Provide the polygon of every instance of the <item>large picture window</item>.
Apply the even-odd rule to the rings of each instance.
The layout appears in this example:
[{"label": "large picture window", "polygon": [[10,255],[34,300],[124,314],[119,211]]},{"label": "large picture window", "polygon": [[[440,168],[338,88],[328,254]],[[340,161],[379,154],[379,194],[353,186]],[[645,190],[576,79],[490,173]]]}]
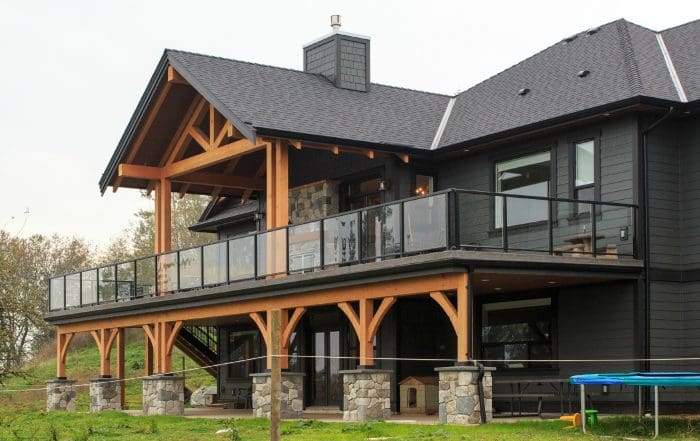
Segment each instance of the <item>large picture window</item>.
[{"label": "large picture window", "polygon": [[534,367],[552,367],[543,363],[531,364],[526,360],[537,359],[552,359],[552,311],[551,298],[542,298],[486,303],[482,305],[481,312],[482,316],[481,331],[481,350],[482,358],[486,360],[505,360],[495,364],[502,368],[511,369]]},{"label": "large picture window", "polygon": [[[516,195],[536,196],[549,197],[551,170],[551,155],[550,151],[546,151],[495,163],[495,188],[497,192]],[[507,227],[520,225],[547,220],[548,216],[547,212],[548,206],[547,202],[521,198],[507,198],[495,197],[495,216],[494,223],[496,228],[502,228],[503,207],[504,199],[506,200]]]}]

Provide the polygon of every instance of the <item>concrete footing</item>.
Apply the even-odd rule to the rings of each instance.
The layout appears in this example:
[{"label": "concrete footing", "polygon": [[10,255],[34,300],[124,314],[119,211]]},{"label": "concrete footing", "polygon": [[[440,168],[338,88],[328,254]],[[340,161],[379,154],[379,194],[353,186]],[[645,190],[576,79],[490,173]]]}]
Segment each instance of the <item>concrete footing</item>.
[{"label": "concrete footing", "polygon": [[355,370],[339,371],[343,378],[343,420],[348,421],[382,420],[389,418],[391,414],[390,403],[390,392],[391,388],[390,379],[392,371],[372,369],[359,369]]},{"label": "concrete footing", "polygon": [[[455,366],[434,369],[439,373],[439,422],[449,424],[476,425],[481,423],[481,412],[478,382],[478,368],[474,366]],[[484,404],[487,422],[492,419],[492,377],[491,372],[496,369],[492,368],[485,368],[483,380]]]},{"label": "concrete footing", "polygon": [[[280,406],[282,418],[290,419],[303,417],[304,377],[304,373],[290,372],[282,372],[281,377],[281,401]],[[251,374],[252,380],[252,405],[254,417],[265,418],[270,418],[271,402],[271,373],[261,373]]]},{"label": "concrete footing", "polygon": [[97,412],[117,410],[121,410],[121,390],[120,383],[111,378],[106,378],[102,377],[91,380],[90,385],[90,412]]},{"label": "concrete footing", "polygon": [[64,411],[76,411],[76,394],[75,387],[76,381],[63,378],[46,381],[47,388],[46,407],[47,411],[55,411],[59,410]]},{"label": "concrete footing", "polygon": [[184,415],[184,377],[180,376],[159,375],[148,377],[143,379],[143,411],[144,415]]}]

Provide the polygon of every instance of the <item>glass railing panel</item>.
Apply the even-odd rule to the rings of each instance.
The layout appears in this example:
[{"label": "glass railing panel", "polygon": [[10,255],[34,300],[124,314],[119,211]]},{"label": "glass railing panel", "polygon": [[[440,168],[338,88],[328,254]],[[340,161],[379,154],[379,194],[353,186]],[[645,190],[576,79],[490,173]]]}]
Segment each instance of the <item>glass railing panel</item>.
[{"label": "glass railing panel", "polygon": [[358,252],[358,239],[359,233],[358,216],[355,212],[350,214],[337,216],[323,220],[324,244],[324,266],[344,264],[357,261],[359,257]]},{"label": "glass railing panel", "polygon": [[286,273],[287,269],[287,242],[286,244],[287,233],[287,229],[280,229],[259,234],[257,237],[257,276],[261,277],[278,274]]},{"label": "glass railing panel", "polygon": [[404,203],[403,217],[404,219],[404,249],[406,253],[418,252],[443,248],[447,248],[447,219],[446,217],[447,197],[446,193],[413,200]]},{"label": "glass railing panel", "polygon": [[58,277],[50,279],[50,293],[49,306],[50,310],[58,310],[64,308],[64,277]]},{"label": "glass railing panel", "polygon": [[88,305],[97,303],[97,269],[82,272],[81,276],[82,282],[81,281],[82,291],[82,305]]},{"label": "glass railing panel", "polygon": [[553,200],[552,203],[552,231],[553,255],[580,257],[591,256],[592,244],[591,204],[587,203],[560,201]]},{"label": "glass railing panel", "polygon": [[65,288],[66,308],[76,307],[80,306],[80,272],[75,274],[65,276],[66,281]]},{"label": "glass railing panel", "polygon": [[299,225],[290,226],[288,229],[289,239],[289,272],[302,272],[312,270],[321,266],[321,221],[316,222],[311,222]]},{"label": "glass railing panel", "polygon": [[116,286],[116,267],[112,265],[112,266],[103,267],[98,269],[99,283],[99,303],[105,303],[112,302],[115,300]]},{"label": "glass railing panel", "polygon": [[204,285],[215,285],[222,284],[227,282],[226,253],[226,242],[220,242],[208,245],[203,247],[203,255]]},{"label": "glass railing panel", "polygon": [[202,248],[199,247],[190,249],[179,251],[179,268],[180,284],[179,288],[182,290],[189,289],[202,286]]},{"label": "glass railing panel", "polygon": [[634,219],[635,213],[633,208],[622,206],[601,204],[595,205],[596,217],[596,255],[600,258],[608,259],[633,258],[635,250],[634,245],[635,232],[634,231]]},{"label": "glass railing panel", "polygon": [[229,240],[229,281],[237,281],[255,278],[255,236],[248,236]]},{"label": "glass railing panel", "polygon": [[135,296],[138,298],[152,296],[156,294],[156,257],[147,257],[136,260],[136,289]]},{"label": "glass railing panel", "polygon": [[457,191],[455,195],[456,229],[458,230],[459,248],[474,251],[503,251],[502,231],[494,227],[495,199],[501,199],[501,196],[496,196],[484,194],[461,192]]},{"label": "glass railing panel", "polygon": [[177,275],[178,269],[177,256],[177,252],[172,252],[170,253],[157,256],[158,291],[161,294],[177,291],[178,289],[178,279]]},{"label": "glass railing panel", "polygon": [[393,204],[374,208],[369,208],[361,212],[361,246],[362,254],[361,258],[363,261],[378,260],[388,257],[397,256],[401,254],[401,208],[400,204]]},{"label": "glass railing panel", "polygon": [[135,291],[134,282],[134,262],[125,262],[117,265],[117,282],[116,286],[117,292],[117,300],[122,301],[131,300],[134,296]]},{"label": "glass railing panel", "polygon": [[[498,207],[498,201],[504,201],[507,221],[506,235],[503,240],[507,240],[507,250],[517,252],[549,252],[549,219],[548,214],[549,204],[547,200],[503,196],[496,199],[496,207]],[[498,208],[495,213],[499,214]],[[501,226],[502,222],[496,224]],[[500,217],[502,221],[502,211]]]}]

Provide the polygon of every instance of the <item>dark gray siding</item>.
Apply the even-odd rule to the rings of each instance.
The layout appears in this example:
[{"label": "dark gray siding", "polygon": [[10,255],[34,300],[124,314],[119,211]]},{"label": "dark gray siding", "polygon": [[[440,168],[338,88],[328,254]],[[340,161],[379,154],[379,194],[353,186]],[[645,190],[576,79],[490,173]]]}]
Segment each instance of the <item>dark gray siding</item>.
[{"label": "dark gray siding", "polygon": [[680,180],[682,215],[683,222],[681,247],[682,259],[682,269],[687,270],[700,268],[700,117],[687,120],[679,125],[680,168]]},{"label": "dark gray siding", "polygon": [[[559,359],[617,359],[634,358],[633,342],[634,338],[634,314],[632,306],[634,299],[634,287],[632,283],[578,287],[560,290],[558,298],[558,349]],[[559,373],[560,377],[564,378],[574,374],[634,370],[633,362],[607,363],[577,363],[561,363]],[[610,394],[604,397],[596,396],[593,400],[630,401],[634,397],[629,389],[621,392],[613,388]],[[595,395],[599,395],[600,389],[594,386],[590,391]]]}]

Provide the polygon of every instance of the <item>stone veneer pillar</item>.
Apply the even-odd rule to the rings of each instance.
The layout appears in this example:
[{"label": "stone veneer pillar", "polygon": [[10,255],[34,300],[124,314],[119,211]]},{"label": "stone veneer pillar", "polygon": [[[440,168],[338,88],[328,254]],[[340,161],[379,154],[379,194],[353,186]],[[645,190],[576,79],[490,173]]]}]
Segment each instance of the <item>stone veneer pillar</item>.
[{"label": "stone veneer pillar", "polygon": [[111,378],[97,378],[90,381],[90,412],[98,412],[114,410],[121,410],[121,392],[120,383]]},{"label": "stone veneer pillar", "polygon": [[76,411],[76,394],[75,387],[76,381],[63,378],[57,378],[46,382],[47,390],[46,407],[47,411],[54,411],[58,410],[67,411]]},{"label": "stone veneer pillar", "polygon": [[143,378],[143,411],[144,415],[184,415],[184,377],[180,376],[162,375],[157,375]]},{"label": "stone veneer pillar", "polygon": [[[305,374],[294,372],[282,372],[281,377],[281,401],[280,406],[282,418],[290,419],[303,417],[304,377]],[[271,404],[271,372],[252,374],[252,400],[253,416],[260,418],[270,418]]]},{"label": "stone veneer pillar", "polygon": [[383,420],[389,418],[391,414],[390,403],[390,378],[392,371],[388,370],[365,369],[339,371],[343,376],[343,420],[349,421]]},{"label": "stone veneer pillar", "polygon": [[[470,425],[476,425],[481,423],[480,402],[477,381],[479,373],[476,366],[454,366],[434,369],[439,373],[439,419],[440,423]],[[484,401],[487,422],[492,419],[492,372],[496,369],[492,367],[485,367],[483,381]]]}]

